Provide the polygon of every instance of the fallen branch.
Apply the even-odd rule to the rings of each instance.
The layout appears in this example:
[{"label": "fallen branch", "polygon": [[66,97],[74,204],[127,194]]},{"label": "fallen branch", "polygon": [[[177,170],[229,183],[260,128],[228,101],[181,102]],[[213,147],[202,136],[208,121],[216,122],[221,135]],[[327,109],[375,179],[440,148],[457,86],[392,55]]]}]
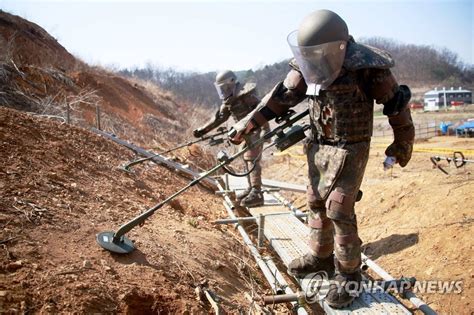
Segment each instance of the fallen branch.
[{"label": "fallen branch", "polygon": [[33,115],[46,118],[51,119],[56,119],[60,120],[63,125],[66,121],[66,119],[64,117],[56,115],[52,115],[40,114],[33,113]]},{"label": "fallen branch", "polygon": [[17,236],[15,237],[11,237],[7,239],[3,240],[0,241],[0,244],[4,244],[9,242],[20,237]]},{"label": "fallen branch", "polygon": [[21,213],[23,213],[26,218],[30,223],[34,224],[34,223],[30,218],[29,213],[25,210],[20,209],[15,206],[12,205],[12,207],[16,210]]},{"label": "fallen branch", "polygon": [[26,76],[24,75],[26,74],[19,70],[19,69],[13,60],[14,59],[10,59],[11,64],[13,65],[15,69],[22,78],[25,79]]},{"label": "fallen branch", "polygon": [[215,312],[216,315],[218,315],[222,314],[222,311],[219,304],[216,302],[215,297],[214,299],[215,294],[206,289],[205,291],[204,289],[204,293],[207,299],[213,308]]},{"label": "fallen branch", "polygon": [[178,268],[182,273],[184,268],[184,270],[192,279],[194,283],[196,283],[196,279],[195,278],[191,272],[184,264],[182,265],[181,265],[177,262],[175,261],[174,263]]}]

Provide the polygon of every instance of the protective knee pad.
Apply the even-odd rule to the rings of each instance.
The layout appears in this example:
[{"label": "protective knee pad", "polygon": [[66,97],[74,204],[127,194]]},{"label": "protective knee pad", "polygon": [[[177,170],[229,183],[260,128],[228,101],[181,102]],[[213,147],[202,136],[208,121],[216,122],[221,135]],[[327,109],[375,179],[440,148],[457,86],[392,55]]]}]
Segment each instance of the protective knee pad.
[{"label": "protective knee pad", "polygon": [[342,189],[337,188],[331,192],[326,202],[327,217],[333,220],[338,220],[344,222],[353,222],[355,218],[355,214],[354,209],[355,199],[353,195],[350,195],[343,192]]}]

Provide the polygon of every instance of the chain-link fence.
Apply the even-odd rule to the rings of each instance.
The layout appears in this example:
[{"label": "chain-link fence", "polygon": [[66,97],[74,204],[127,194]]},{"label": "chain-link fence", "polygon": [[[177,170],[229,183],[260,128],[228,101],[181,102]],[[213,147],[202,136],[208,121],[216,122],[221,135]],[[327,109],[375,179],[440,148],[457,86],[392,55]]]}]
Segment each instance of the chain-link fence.
[{"label": "chain-link fence", "polygon": [[[435,122],[430,122],[428,123],[418,124],[414,123],[415,129],[415,140],[424,140],[429,139],[435,136],[440,135],[440,130],[438,127],[439,123]],[[389,127],[385,129],[374,130],[373,134],[373,138],[389,138],[393,137],[393,130]]]}]

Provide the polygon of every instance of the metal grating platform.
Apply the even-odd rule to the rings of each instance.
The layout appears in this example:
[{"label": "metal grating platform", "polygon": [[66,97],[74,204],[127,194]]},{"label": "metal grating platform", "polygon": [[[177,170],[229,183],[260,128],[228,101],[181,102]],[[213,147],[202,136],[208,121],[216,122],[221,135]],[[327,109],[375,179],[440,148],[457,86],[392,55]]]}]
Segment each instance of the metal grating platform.
[{"label": "metal grating platform", "polygon": [[[265,216],[264,233],[265,237],[286,266],[294,259],[308,252],[307,237],[309,233],[309,228],[296,217],[270,193],[265,193],[265,207],[249,208],[249,212],[254,216],[265,214],[288,211],[288,215],[283,215]],[[379,289],[374,292],[368,293],[363,292],[354,302],[351,306],[344,309],[336,310],[332,308],[322,301],[319,303],[325,312],[329,314],[411,314],[400,302],[391,295]],[[238,178],[229,176],[226,180],[231,190],[238,190],[247,188],[247,182],[245,178]],[[306,285],[305,281],[299,281],[300,285],[304,292]]]},{"label": "metal grating platform", "polygon": [[[307,249],[306,240],[307,228],[293,215],[287,217],[283,221],[276,219],[275,223],[270,224],[265,230],[264,234],[275,233],[270,236],[272,245],[283,257],[287,256],[284,261],[286,265],[289,260],[293,259],[293,255],[299,255]],[[411,313],[392,296],[383,292],[374,292],[370,294],[364,294],[347,310],[335,310],[322,303],[321,305],[327,314],[409,314]],[[258,215],[258,211],[275,212],[276,208],[278,213],[283,209],[287,210],[284,205],[297,213],[302,213],[277,193],[271,193],[274,195],[265,194],[266,207],[251,209]],[[155,156],[152,161],[167,167],[187,177],[197,178],[200,174],[183,165],[172,161],[162,156]],[[155,154],[118,138],[114,135],[92,128],[93,131],[113,141],[130,149],[143,156],[149,157]],[[305,192],[305,186],[263,179],[263,184],[267,187],[273,187],[296,192]],[[407,291],[406,296],[419,310],[428,315],[434,315],[437,313],[411,291]],[[394,278],[366,256],[362,255],[363,261],[387,282]],[[277,282],[286,283],[270,258],[265,261],[266,268],[262,268],[262,272],[271,267],[271,277],[275,280],[269,282],[271,286]],[[231,178],[231,189],[245,189],[247,185],[246,181],[238,178]],[[205,178],[204,182],[213,189],[222,191],[222,187],[214,178]],[[305,308],[296,306],[297,314],[306,314]],[[263,261],[257,252],[252,252],[257,262]],[[279,235],[279,230],[284,232],[288,230],[293,231],[287,235]],[[292,293],[291,289],[286,286],[285,293]],[[232,203],[225,193],[223,198]],[[295,222],[295,226],[291,228],[289,222]],[[247,244],[251,250],[256,248]],[[232,209],[228,208],[229,212],[232,213]]]}]

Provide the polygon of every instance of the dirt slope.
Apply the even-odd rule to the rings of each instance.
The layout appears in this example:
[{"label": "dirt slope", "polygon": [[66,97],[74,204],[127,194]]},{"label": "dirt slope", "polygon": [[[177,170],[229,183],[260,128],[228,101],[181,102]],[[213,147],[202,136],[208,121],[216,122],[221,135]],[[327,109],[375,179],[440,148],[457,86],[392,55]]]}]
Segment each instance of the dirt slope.
[{"label": "dirt slope", "polygon": [[[130,152],[85,130],[96,125],[96,108],[100,109],[101,128],[157,151],[167,149],[188,138],[187,132],[197,120],[204,121],[202,114],[189,105],[175,102],[172,95],[149,83],[129,80],[98,67],[91,67],[76,59],[40,26],[0,10],[0,162],[3,167],[0,171],[0,312],[87,313],[206,313],[211,310],[208,302],[196,300],[195,287],[209,288],[221,298],[224,310],[233,313],[248,309],[248,302],[243,296],[244,292],[263,292],[262,282],[253,262],[231,228],[210,226],[210,220],[225,216],[220,199],[202,188],[196,187],[163,208],[142,227],[128,233],[139,248],[130,255],[116,256],[104,251],[95,243],[95,233],[114,229],[185,185],[187,181],[162,167],[143,165],[132,175],[117,170],[117,166],[133,157]],[[197,146],[175,152],[175,158],[196,168],[208,168],[215,159]],[[66,120],[68,106],[72,125],[59,123]],[[34,116],[4,107],[33,112]]]},{"label": "dirt slope", "polygon": [[[472,300],[474,293],[473,283],[474,273],[473,268],[474,264],[472,235],[474,235],[474,187],[474,165],[470,164],[461,169],[446,167],[451,173],[449,177],[432,168],[429,158],[433,155],[445,155],[437,153],[414,153],[412,159],[406,168],[395,167],[392,173],[383,171],[384,148],[388,145],[389,138],[382,142],[378,139],[373,141],[366,173],[361,189],[364,193],[363,199],[356,205],[360,234],[363,241],[365,253],[374,260],[394,277],[413,276],[420,281],[434,280],[463,281],[463,292],[459,294],[449,294],[429,293],[420,295],[429,305],[441,314],[472,314],[474,307]],[[267,161],[264,169],[264,175],[278,179],[306,184],[307,170],[306,161],[292,157],[284,156]],[[464,139],[452,137],[438,137],[415,146],[422,148],[456,148],[467,150],[474,150],[474,139]],[[296,205],[305,208],[306,198],[301,194],[294,194]]]},{"label": "dirt slope", "polygon": [[201,187],[196,187],[155,214],[143,227],[135,229],[128,234],[138,247],[132,254],[121,256],[104,251],[95,243],[95,233],[115,228],[186,184],[186,180],[162,167],[152,166],[138,167],[136,173],[131,175],[118,170],[116,166],[133,156],[130,152],[86,130],[39,118],[13,110],[0,107],[0,163],[3,167],[0,172],[0,312],[91,313],[96,312],[117,313],[206,313],[211,310],[207,302],[196,301],[195,287],[202,282],[220,296],[225,310],[233,312],[249,308],[242,292],[262,291],[260,276],[254,268],[254,264],[231,229],[212,227],[209,221],[224,216],[221,200]]},{"label": "dirt slope", "polygon": [[[459,294],[422,294],[424,300],[442,314],[470,314],[474,309],[471,298],[474,294],[473,281],[474,273],[473,268],[474,264],[472,236],[474,232],[474,205],[472,201],[474,197],[474,179],[472,175],[474,169],[472,164],[458,170],[453,167],[446,167],[450,172],[450,177],[433,168],[429,158],[433,155],[446,155],[437,153],[415,153],[413,160],[406,169],[395,168],[391,176],[382,172],[380,163],[383,149],[377,146],[372,152],[368,167],[370,171],[364,181],[363,188],[366,193],[358,208],[362,237],[365,243],[366,254],[374,258],[394,276],[415,276],[419,281],[430,280],[463,281],[463,292]],[[431,139],[428,143],[419,145],[425,147],[474,149],[474,141],[443,137]]]},{"label": "dirt slope", "polygon": [[0,90],[0,106],[4,106],[45,115],[52,115],[58,118],[67,119],[66,108],[70,107],[70,117],[73,124],[88,127],[97,126],[96,109],[100,110],[101,127],[122,137],[144,145],[157,144],[162,147],[168,147],[170,143],[175,143],[184,139],[197,121],[205,121],[203,113],[190,104],[178,103],[170,93],[164,91],[155,85],[136,80],[132,81],[99,67],[92,67],[74,57],[40,26],[19,17],[0,10]]},{"label": "dirt slope", "polygon": [[6,58],[11,59],[20,64],[33,64],[45,66],[51,66],[65,70],[73,68],[78,62],[75,58],[50,35],[42,28],[36,24],[28,21],[17,16],[9,14],[0,9],[0,54]]}]

